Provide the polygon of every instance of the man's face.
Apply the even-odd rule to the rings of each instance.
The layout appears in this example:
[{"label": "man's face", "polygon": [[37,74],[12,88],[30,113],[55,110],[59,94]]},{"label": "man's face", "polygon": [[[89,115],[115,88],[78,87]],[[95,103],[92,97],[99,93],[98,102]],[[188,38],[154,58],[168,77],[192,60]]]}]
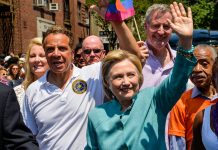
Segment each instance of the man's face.
[{"label": "man's face", "polygon": [[72,56],[71,49],[69,45],[69,38],[64,34],[58,33],[60,34],[50,34],[45,38],[44,43],[44,48],[48,64],[52,73],[59,74],[64,73],[70,71],[70,69],[72,61]]},{"label": "man's face", "polygon": [[82,47],[82,51],[83,49],[82,55],[87,65],[92,64],[93,64],[102,60],[105,56],[105,50],[104,50],[102,42],[96,37],[91,36],[87,38],[83,41]]},{"label": "man's face", "polygon": [[172,30],[167,20],[168,19],[172,20],[172,16],[170,12],[163,13],[156,11],[156,13],[155,11],[151,17],[150,22],[145,23],[145,27],[147,35],[147,42],[154,48],[158,50],[162,49],[163,48],[168,44],[172,31]]},{"label": "man's face", "polygon": [[208,49],[204,49],[199,47],[194,50],[194,56],[196,57],[197,61],[197,63],[192,72],[192,74],[190,78],[194,85],[200,89],[203,88],[207,88],[209,87],[211,83],[212,73],[212,67],[214,62],[212,58],[212,54],[210,50]]}]

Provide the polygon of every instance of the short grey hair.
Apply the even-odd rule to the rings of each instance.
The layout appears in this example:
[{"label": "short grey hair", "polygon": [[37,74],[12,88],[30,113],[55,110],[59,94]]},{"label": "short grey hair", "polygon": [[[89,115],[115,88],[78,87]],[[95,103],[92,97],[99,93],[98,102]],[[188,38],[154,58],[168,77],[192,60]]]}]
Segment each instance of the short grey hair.
[{"label": "short grey hair", "polygon": [[100,49],[104,49],[104,44],[102,40],[99,36],[93,35],[89,35],[91,36],[87,36],[83,41],[82,44],[82,48],[84,48],[84,40],[85,42],[88,38],[88,40],[92,38],[99,40],[101,45],[98,45],[102,48]]},{"label": "short grey hair", "polygon": [[146,12],[145,19],[146,23],[150,23],[151,18],[155,11],[156,12],[157,11],[164,14],[167,12],[168,12],[172,13],[171,12],[169,5],[165,4],[154,4],[148,8]]},{"label": "short grey hair", "polygon": [[206,44],[200,44],[196,46],[195,49],[207,49],[211,51],[212,55],[212,59],[214,62],[217,56],[217,49],[213,46]]}]

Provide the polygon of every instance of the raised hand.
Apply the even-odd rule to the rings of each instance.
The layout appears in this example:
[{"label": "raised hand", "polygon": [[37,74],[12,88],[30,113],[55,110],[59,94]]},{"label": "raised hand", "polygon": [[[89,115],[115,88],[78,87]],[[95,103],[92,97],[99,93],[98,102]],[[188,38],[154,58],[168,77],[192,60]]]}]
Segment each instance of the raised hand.
[{"label": "raised hand", "polygon": [[137,41],[137,45],[138,44],[141,55],[141,61],[143,65],[149,56],[149,52],[148,49],[145,45],[144,41]]},{"label": "raised hand", "polygon": [[193,33],[193,24],[192,13],[190,7],[188,7],[188,11],[187,14],[182,3],[176,4],[178,3],[174,2],[170,6],[173,18],[173,22],[170,20],[168,20],[169,23],[172,28],[177,34],[177,35],[181,37],[183,36],[187,37],[191,37]]},{"label": "raised hand", "polygon": [[179,3],[178,5],[177,2],[172,2],[174,3],[170,5],[171,11],[173,17],[173,21],[169,20],[168,21],[171,27],[174,31],[179,37],[180,45],[184,47],[182,48],[189,49],[190,49],[192,44],[193,27],[193,23],[192,14],[190,7],[188,7],[188,11],[186,12],[184,8],[183,4]]},{"label": "raised hand", "polygon": [[[138,56],[140,59],[144,57],[145,56],[142,56],[141,52],[137,43],[132,33],[128,27],[125,23],[124,21],[109,21],[111,24],[113,28],[117,35],[119,42],[120,48],[128,51]],[[98,6],[96,5],[92,5],[90,8],[90,10],[93,10],[98,13],[98,15],[105,19],[105,15],[107,11],[107,8],[109,4],[109,0],[98,0]]]},{"label": "raised hand", "polygon": [[98,6],[96,5],[91,5],[90,8],[91,12],[93,10],[98,13],[98,15],[102,17],[104,19],[105,19],[105,15],[107,10],[107,7],[109,3],[109,0],[98,0]]}]

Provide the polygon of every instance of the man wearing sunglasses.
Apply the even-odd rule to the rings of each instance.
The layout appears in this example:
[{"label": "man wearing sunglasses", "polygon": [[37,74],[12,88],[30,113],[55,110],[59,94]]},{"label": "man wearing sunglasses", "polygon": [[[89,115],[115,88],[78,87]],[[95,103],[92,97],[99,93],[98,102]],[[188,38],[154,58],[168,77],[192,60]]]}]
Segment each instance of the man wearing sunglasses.
[{"label": "man wearing sunglasses", "polygon": [[86,37],[83,42],[82,45],[82,55],[85,61],[86,65],[95,64],[93,63],[100,62],[105,56],[106,50],[105,52],[103,43],[99,37],[94,35],[92,35],[87,37]]}]

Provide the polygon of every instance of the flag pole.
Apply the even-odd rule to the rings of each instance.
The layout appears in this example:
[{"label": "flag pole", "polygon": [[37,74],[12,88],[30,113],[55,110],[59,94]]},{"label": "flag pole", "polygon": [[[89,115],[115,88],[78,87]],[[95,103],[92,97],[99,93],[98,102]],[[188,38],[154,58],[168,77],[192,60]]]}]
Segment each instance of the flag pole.
[{"label": "flag pole", "polygon": [[139,33],[138,26],[134,15],[133,18],[136,29],[139,40],[141,41],[141,38]]}]

